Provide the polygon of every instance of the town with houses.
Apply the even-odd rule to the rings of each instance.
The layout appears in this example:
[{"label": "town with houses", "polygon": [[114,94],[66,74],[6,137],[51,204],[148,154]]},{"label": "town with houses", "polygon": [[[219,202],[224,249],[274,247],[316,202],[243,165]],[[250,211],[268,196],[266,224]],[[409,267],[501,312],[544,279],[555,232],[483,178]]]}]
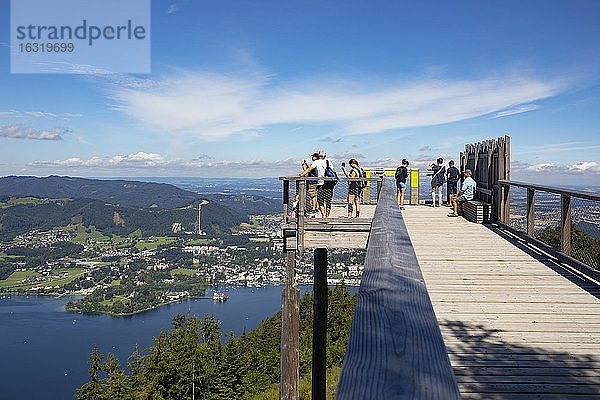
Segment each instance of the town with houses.
[{"label": "town with houses", "polygon": [[[255,215],[235,229],[230,235],[218,237],[179,235],[146,238],[133,235],[126,237],[107,237],[91,228],[82,226],[41,231],[34,230],[16,237],[13,241],[0,244],[0,263],[11,262],[16,267],[10,276],[0,282],[0,295],[23,294],[39,294],[61,296],[77,296],[66,306],[69,311],[128,315],[187,298],[207,296],[205,292],[228,286],[258,287],[268,285],[282,285],[284,281],[285,265],[280,215]],[[334,285],[342,282],[350,286],[359,284],[364,260],[364,252],[353,250],[331,250],[328,283]],[[297,264],[298,284],[312,284],[312,256],[306,252]],[[215,300],[227,300],[217,292]]]}]

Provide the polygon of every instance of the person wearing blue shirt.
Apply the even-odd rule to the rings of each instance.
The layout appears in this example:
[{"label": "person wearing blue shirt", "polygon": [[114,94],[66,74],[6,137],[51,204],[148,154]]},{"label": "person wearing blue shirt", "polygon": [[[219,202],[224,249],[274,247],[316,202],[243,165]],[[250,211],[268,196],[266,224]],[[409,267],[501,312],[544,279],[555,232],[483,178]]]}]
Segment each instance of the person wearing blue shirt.
[{"label": "person wearing blue shirt", "polygon": [[449,217],[458,217],[458,207],[464,202],[470,200],[474,198],[476,188],[476,184],[475,180],[471,176],[471,170],[467,169],[464,174],[466,178],[463,182],[460,190],[457,197],[451,196],[451,200],[453,208],[453,213],[448,214]]}]

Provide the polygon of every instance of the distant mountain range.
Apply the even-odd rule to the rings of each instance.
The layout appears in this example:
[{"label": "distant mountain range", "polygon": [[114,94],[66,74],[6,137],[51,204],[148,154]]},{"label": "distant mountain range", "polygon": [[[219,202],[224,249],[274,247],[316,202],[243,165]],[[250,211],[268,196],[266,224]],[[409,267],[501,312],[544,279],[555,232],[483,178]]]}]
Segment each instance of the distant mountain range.
[{"label": "distant mountain range", "polygon": [[202,199],[210,200],[202,209],[202,230],[210,234],[229,231],[230,228],[248,220],[248,214],[280,212],[280,202],[259,196],[245,195],[204,195],[181,189],[171,184],[120,180],[105,180],[52,176],[42,178],[10,176],[0,178],[0,240],[7,240],[33,229],[46,230],[75,223],[91,226],[108,235],[112,234],[127,235],[139,229],[144,236],[169,234],[176,223],[182,231],[195,231],[197,227],[197,204]]},{"label": "distant mountain range", "polygon": [[34,177],[26,176],[9,176],[0,178],[0,197],[11,197],[30,196],[44,198],[84,198],[104,201],[117,205],[140,207],[155,207],[171,209],[186,206],[202,198],[202,195],[181,189],[169,184],[119,180],[105,180],[78,178],[63,176]]}]

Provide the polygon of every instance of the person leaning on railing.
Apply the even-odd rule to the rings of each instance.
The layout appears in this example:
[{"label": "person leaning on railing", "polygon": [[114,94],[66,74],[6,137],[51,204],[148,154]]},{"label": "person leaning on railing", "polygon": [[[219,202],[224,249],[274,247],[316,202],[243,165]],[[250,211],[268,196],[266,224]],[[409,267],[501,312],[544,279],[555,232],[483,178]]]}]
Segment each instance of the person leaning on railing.
[{"label": "person leaning on railing", "polygon": [[[326,219],[329,215],[331,210],[331,203],[333,195],[333,189],[334,183],[320,179],[317,181],[317,200],[322,217]],[[318,154],[320,158],[316,160],[298,176],[302,176],[300,177],[308,176],[309,173],[315,169],[317,170],[317,177],[322,178],[326,176],[325,172],[328,167],[333,169],[333,166],[329,164],[328,160],[326,160],[326,153],[324,150],[320,150]]]},{"label": "person leaning on railing", "polygon": [[[311,201],[312,209],[306,211],[313,216],[318,212],[319,208],[317,198],[317,188],[318,180],[311,180],[307,182],[307,193],[308,197]],[[304,158],[301,165],[304,172],[311,167]],[[318,177],[318,172],[316,168],[314,168],[308,172],[307,176],[311,176]],[[320,153],[316,152],[311,155],[312,163],[319,159],[319,154]]]}]

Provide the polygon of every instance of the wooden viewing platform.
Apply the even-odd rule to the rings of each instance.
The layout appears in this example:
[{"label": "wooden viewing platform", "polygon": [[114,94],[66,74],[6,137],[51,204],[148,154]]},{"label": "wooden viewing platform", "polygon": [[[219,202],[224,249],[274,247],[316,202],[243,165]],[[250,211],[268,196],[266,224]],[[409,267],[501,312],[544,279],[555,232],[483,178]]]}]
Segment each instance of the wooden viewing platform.
[{"label": "wooden viewing platform", "polygon": [[523,246],[507,233],[446,216],[448,208],[408,207],[402,214],[430,296],[462,397],[475,399],[600,398],[600,290],[598,286],[581,278],[558,265],[548,257]]},{"label": "wooden viewing platform", "polygon": [[[448,399],[452,398],[479,399],[600,399],[600,287],[558,263],[552,258],[524,245],[509,233],[493,227],[471,223],[461,218],[447,218],[447,207],[409,206],[402,213],[395,205],[393,182],[385,181],[374,220],[352,331],[338,391],[338,399],[380,399],[395,398]],[[437,336],[441,332],[445,347],[440,353]],[[459,394],[453,392],[452,381],[457,385]],[[451,372],[446,368],[449,356]]]},{"label": "wooden viewing platform", "polygon": [[[571,198],[594,202],[597,216],[600,195],[510,181],[509,138],[465,147],[477,153],[464,154],[462,166],[474,170],[483,187],[479,192],[491,205],[494,224],[484,225],[469,222],[462,218],[447,218],[450,208],[410,205],[402,212],[396,204],[396,189],[392,179],[383,179],[371,221],[351,220],[340,222],[340,218],[286,220],[282,230],[295,233],[288,237],[288,267],[282,305],[282,362],[281,399],[297,399],[298,366],[298,295],[294,275],[296,251],[314,248],[313,390],[312,399],[325,399],[325,342],[327,301],[326,278],[328,247],[358,247],[362,241],[343,241],[343,235],[353,231],[368,235],[366,260],[348,345],[337,392],[338,400],[355,399],[600,399],[600,272],[571,257]],[[534,190],[555,192],[560,191],[559,251],[535,238]],[[510,227],[510,186],[527,187],[527,221],[525,233]],[[320,240],[312,243],[306,234],[312,229]]]}]

